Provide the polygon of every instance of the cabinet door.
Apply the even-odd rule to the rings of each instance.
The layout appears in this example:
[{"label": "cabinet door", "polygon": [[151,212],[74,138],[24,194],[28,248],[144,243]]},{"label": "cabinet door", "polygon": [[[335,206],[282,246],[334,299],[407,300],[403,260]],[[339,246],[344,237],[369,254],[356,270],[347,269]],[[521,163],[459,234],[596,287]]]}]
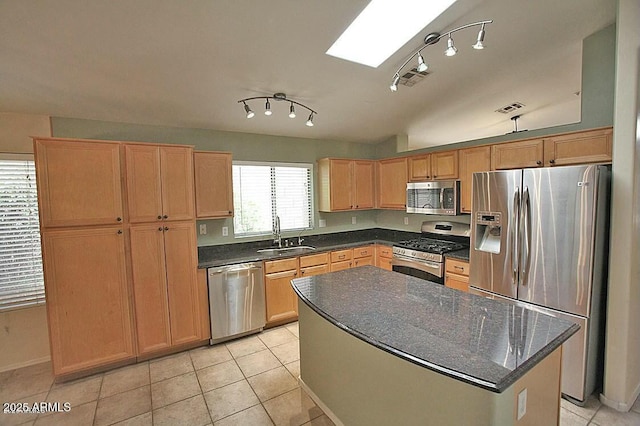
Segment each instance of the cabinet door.
[{"label": "cabinet door", "polygon": [[432,178],[440,180],[451,179],[458,179],[458,151],[447,151],[443,152],[431,153],[431,168]]},{"label": "cabinet door", "polygon": [[210,152],[194,152],[194,159],[195,190],[196,208],[196,217],[200,219],[211,218],[229,217],[233,216],[232,161],[232,157],[231,153]]},{"label": "cabinet door", "polygon": [[372,209],[374,206],[374,161],[356,160],[353,163],[353,188],[354,198],[353,203],[355,209]]},{"label": "cabinet door", "polygon": [[138,347],[138,353],[144,354],[166,348],[171,345],[171,334],[169,320],[169,314],[163,229],[162,224],[142,224],[130,226],[130,237],[131,263],[136,317],[136,324]]},{"label": "cabinet door", "polygon": [[174,345],[200,340],[202,335],[200,314],[198,285],[196,276],[197,264],[197,245],[195,231],[195,224],[192,220],[184,222],[165,223],[164,236],[168,297],[169,314],[172,343]]},{"label": "cabinet door", "polygon": [[465,292],[469,292],[469,280],[468,276],[464,276],[450,273],[445,273],[445,286],[451,288],[460,290]]},{"label": "cabinet door", "polygon": [[87,142],[56,140],[35,140],[34,144],[38,195],[40,202],[40,219],[43,227],[117,224],[123,221],[122,187],[121,182],[120,144],[105,142]]},{"label": "cabinet door", "polygon": [[377,184],[379,205],[380,208],[402,210],[406,210],[406,195],[407,173],[407,160],[405,156],[401,158],[387,159],[379,161],[378,178],[378,186]]},{"label": "cabinet door", "polygon": [[160,147],[161,181],[162,197],[163,217],[167,220],[187,220],[195,218],[195,214],[193,156],[193,150],[189,147]]},{"label": "cabinet door", "polygon": [[309,276],[313,276],[330,272],[330,268],[329,264],[320,264],[322,265],[317,265],[309,267],[303,268],[300,269],[301,276],[307,277]]},{"label": "cabinet door", "polygon": [[197,270],[197,274],[199,306],[201,325],[201,338],[204,340],[211,338],[210,313],[209,308],[208,291],[207,274],[207,270],[203,268]]},{"label": "cabinet door", "polygon": [[335,159],[330,159],[330,193],[331,211],[349,210],[354,207],[354,202],[352,198],[352,188],[353,186],[351,166],[351,160]]},{"label": "cabinet door", "polygon": [[471,213],[472,187],[472,181],[473,173],[487,171],[491,171],[491,150],[490,146],[482,146],[480,147],[461,149],[459,152],[459,156],[460,198],[460,211],[466,213]]},{"label": "cabinet door", "polygon": [[109,228],[72,229],[45,231],[42,237],[46,296],[53,369],[56,376],[133,358],[134,352],[130,298],[127,284],[125,260],[125,235],[121,229]]},{"label": "cabinet door", "polygon": [[528,140],[515,142],[496,144],[491,146],[492,156],[491,162],[493,170],[539,167],[543,164],[543,139]]},{"label": "cabinet door", "polygon": [[425,181],[431,179],[431,154],[427,154],[423,155],[410,157],[408,159],[409,174],[408,178],[410,182],[419,181]]},{"label": "cabinet door", "polygon": [[381,257],[377,257],[377,262],[376,266],[380,268],[385,270],[392,271],[392,260],[391,258]]},{"label": "cabinet door", "polygon": [[544,147],[545,165],[552,166],[556,166],[591,163],[606,163],[612,161],[612,128],[570,134],[547,138],[544,139]]},{"label": "cabinet door", "polygon": [[130,223],[152,222],[162,219],[163,210],[162,205],[161,176],[159,147],[148,145],[125,145],[126,177],[129,218]]},{"label": "cabinet door", "polygon": [[339,271],[349,269],[352,267],[352,263],[353,262],[350,260],[345,261],[331,262],[330,268],[331,272]]},{"label": "cabinet door", "polygon": [[267,320],[267,325],[288,320],[292,320],[296,319],[298,315],[297,308],[297,297],[291,285],[291,280],[297,277],[297,270],[286,271],[265,275],[266,306]]},{"label": "cabinet door", "polygon": [[368,265],[374,265],[374,257],[372,256],[368,256],[366,257],[362,257],[354,259],[353,264],[354,267],[356,267]]}]

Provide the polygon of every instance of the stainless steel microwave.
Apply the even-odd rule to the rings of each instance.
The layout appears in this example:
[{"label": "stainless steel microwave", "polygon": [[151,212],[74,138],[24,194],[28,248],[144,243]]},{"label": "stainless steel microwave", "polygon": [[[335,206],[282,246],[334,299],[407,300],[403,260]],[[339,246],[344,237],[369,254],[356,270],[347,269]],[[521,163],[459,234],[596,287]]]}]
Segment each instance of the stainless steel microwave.
[{"label": "stainless steel microwave", "polygon": [[437,181],[408,183],[406,193],[406,209],[407,213],[415,213],[445,215],[455,215],[459,214],[459,194],[460,182],[457,180],[444,180],[442,181]]}]

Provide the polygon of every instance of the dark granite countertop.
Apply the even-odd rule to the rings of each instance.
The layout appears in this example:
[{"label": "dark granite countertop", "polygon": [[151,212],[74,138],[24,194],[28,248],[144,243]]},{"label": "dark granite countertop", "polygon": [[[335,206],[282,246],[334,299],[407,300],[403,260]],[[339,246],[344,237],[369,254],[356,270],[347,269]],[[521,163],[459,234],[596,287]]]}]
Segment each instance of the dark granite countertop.
[{"label": "dark granite countertop", "polygon": [[461,260],[468,262],[469,262],[469,248],[459,250],[446,253],[445,254],[445,258],[449,258]]},{"label": "dark granite countertop", "polygon": [[580,328],[576,324],[508,303],[466,293],[413,277],[368,266],[309,277],[294,279],[292,285],[299,297],[313,310],[335,325],[368,343],[411,362],[473,385],[498,393],[506,389],[559,346]]},{"label": "dark granite countertop", "polygon": [[[257,252],[258,249],[272,247],[271,240],[252,242],[198,247],[198,268],[205,268],[238,263],[251,262],[294,257],[375,243],[391,245],[396,242],[417,237],[420,233],[400,231],[377,228],[370,229],[324,234],[309,236],[304,236],[303,245],[314,246],[315,250],[302,253],[295,250],[282,252],[278,255],[269,255]],[[297,240],[297,238],[283,238],[286,239]]]}]

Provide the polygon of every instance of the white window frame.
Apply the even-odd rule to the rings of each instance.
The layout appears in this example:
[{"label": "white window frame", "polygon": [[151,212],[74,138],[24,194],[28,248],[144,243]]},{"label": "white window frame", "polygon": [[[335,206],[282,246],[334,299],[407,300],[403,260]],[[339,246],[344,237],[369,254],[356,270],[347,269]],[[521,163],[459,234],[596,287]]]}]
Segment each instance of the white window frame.
[{"label": "white window frame", "polygon": [[[279,167],[305,168],[309,170],[309,188],[310,194],[309,199],[310,207],[310,226],[308,227],[282,230],[282,232],[292,233],[305,231],[314,229],[315,219],[315,197],[314,166],[312,163],[298,163],[276,162],[242,161],[233,161],[231,166],[241,166],[245,165],[250,166]],[[247,238],[263,236],[269,236],[273,235],[273,231],[237,233],[235,222],[235,217],[234,220],[234,238]],[[272,215],[272,230],[275,226],[275,215]],[[239,212],[237,211],[234,204],[234,211]]]},{"label": "white window frame", "polygon": [[[31,269],[36,271],[34,275],[30,279],[35,280],[34,288],[31,289],[25,288],[23,293],[16,297],[13,301],[9,301],[7,288],[10,283],[10,271],[5,261],[0,272],[0,312],[26,308],[44,304],[45,302],[44,279],[43,275],[40,228],[39,228],[37,196],[35,173],[35,166],[34,164],[33,185],[36,190],[35,199],[35,205],[31,207],[35,210],[35,223],[34,225],[37,230],[36,234],[38,239],[37,244],[31,247],[35,254],[35,261],[37,265]],[[34,162],[34,156],[31,154],[18,154],[0,153],[0,160],[7,161],[27,161]],[[0,216],[4,211],[0,205]],[[2,224],[0,224],[0,231],[4,230]],[[0,241],[4,238],[1,234]],[[27,266],[26,270],[30,269]],[[33,216],[29,216],[33,219]]]}]

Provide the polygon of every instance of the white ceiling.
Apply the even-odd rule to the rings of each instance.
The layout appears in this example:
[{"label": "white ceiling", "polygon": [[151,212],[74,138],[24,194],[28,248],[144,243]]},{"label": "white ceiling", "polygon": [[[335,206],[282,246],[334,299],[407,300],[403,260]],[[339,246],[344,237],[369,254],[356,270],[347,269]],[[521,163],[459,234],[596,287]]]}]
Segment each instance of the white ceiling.
[{"label": "white ceiling", "polygon": [[[408,134],[411,149],[503,134],[513,130],[513,121],[494,110],[515,101],[525,104],[517,127],[531,129],[578,121],[582,39],[614,22],[616,0],[460,0],[376,69],[328,56],[325,52],[369,1],[365,0],[120,0],[98,1],[74,0],[43,1],[29,0],[0,0],[0,111],[123,122],[372,143],[383,141],[397,134]],[[442,53],[447,46],[443,41],[422,51],[433,73],[413,88],[401,86],[396,94],[387,88],[398,66],[421,45],[425,34],[484,19],[495,20],[486,30],[485,51],[474,51],[470,46],[475,42],[477,27],[454,34],[458,55],[447,59]],[[246,120],[239,98],[270,95],[279,91],[319,112],[313,128],[305,127],[306,115],[299,113],[295,121],[287,118],[288,104],[272,102],[273,116],[263,116],[263,102],[251,103],[257,117]]]}]

